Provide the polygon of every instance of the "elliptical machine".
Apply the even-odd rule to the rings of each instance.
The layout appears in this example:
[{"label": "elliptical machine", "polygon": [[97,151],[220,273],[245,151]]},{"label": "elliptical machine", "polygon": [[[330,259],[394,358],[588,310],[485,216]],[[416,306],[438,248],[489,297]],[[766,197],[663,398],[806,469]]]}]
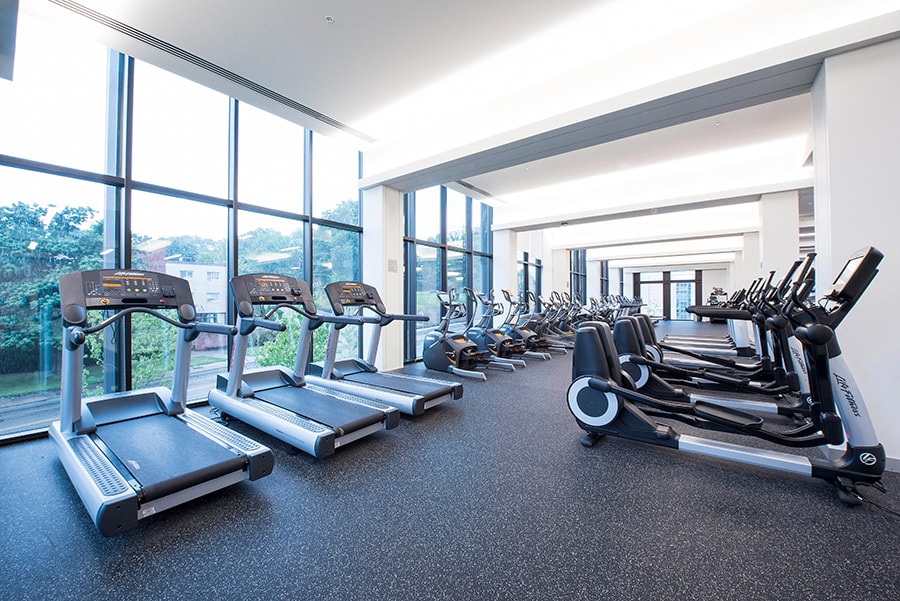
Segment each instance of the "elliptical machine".
[{"label": "elliptical machine", "polygon": [[477,345],[480,351],[486,351],[491,361],[508,364],[517,367],[526,367],[526,362],[518,357],[525,352],[526,348],[523,341],[518,341],[496,328],[492,327],[491,321],[493,317],[499,314],[496,305],[489,303],[483,294],[476,292],[470,288],[464,287],[467,298],[480,306],[481,314],[475,323],[476,319],[473,307],[469,321],[465,330],[466,337]]},{"label": "elliptical machine", "polygon": [[484,352],[479,350],[477,345],[468,339],[464,333],[450,332],[452,320],[466,317],[467,313],[462,303],[456,300],[454,288],[446,292],[440,291],[436,293],[442,305],[444,314],[437,328],[426,335],[423,341],[423,362],[428,369],[443,371],[465,377],[483,380],[487,379],[485,374],[477,370],[486,366],[488,360]]},{"label": "elliptical machine", "polygon": [[565,355],[567,351],[563,348],[554,346],[519,322],[519,317],[522,312],[522,305],[519,301],[515,300],[509,290],[502,290],[503,296],[508,305],[505,316],[499,330],[509,336],[524,343],[526,349],[526,355],[538,359],[549,360],[551,352]]},{"label": "elliptical machine", "polygon": [[[573,381],[567,392],[568,405],[577,422],[587,432],[581,443],[591,447],[606,434],[724,459],[823,479],[835,486],[839,500],[848,505],[858,505],[863,501],[856,485],[862,483],[879,487],[886,460],[883,446],[879,442],[862,396],[842,356],[834,331],[877,274],[877,267],[884,255],[871,246],[853,254],[833,283],[832,289],[818,304],[808,305],[805,300],[815,284],[812,277],[795,285],[783,313],[795,326],[794,335],[802,343],[811,384],[810,425],[798,431],[785,433],[770,427],[761,416],[700,401],[688,403],[658,400],[636,392],[627,385],[618,366],[618,358],[608,326],[579,329],[573,366]],[[677,433],[671,426],[656,422],[653,417],[675,419],[699,428],[725,431],[755,437],[789,447],[821,447],[826,458],[815,458],[715,441]],[[827,445],[840,445],[846,442],[845,451],[838,457],[832,457]]]}]

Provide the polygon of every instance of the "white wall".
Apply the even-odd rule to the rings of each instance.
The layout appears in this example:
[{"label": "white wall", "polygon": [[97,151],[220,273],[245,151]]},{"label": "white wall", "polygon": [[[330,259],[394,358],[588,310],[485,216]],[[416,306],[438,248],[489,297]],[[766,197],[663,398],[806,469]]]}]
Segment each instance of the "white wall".
[{"label": "white wall", "polygon": [[729,295],[734,291],[729,288],[729,283],[728,271],[725,269],[706,269],[702,270],[703,286],[701,297],[704,304],[713,288],[718,287],[723,289]]},{"label": "white wall", "polygon": [[851,252],[863,246],[876,246],[886,255],[879,273],[862,299],[838,330],[841,347],[869,408],[876,430],[889,458],[889,469],[900,470],[900,405],[896,398],[900,383],[896,346],[900,333],[900,323],[893,314],[900,285],[900,240],[897,229],[900,224],[900,180],[898,146],[900,142],[900,40],[828,58],[813,87],[816,239],[817,291],[827,291],[833,278]]}]

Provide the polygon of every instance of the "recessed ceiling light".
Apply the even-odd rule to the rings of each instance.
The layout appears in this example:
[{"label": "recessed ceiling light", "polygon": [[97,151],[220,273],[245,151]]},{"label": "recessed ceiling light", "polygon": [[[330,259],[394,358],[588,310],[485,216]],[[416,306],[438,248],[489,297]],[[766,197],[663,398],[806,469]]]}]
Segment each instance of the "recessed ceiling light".
[{"label": "recessed ceiling light", "polygon": [[326,15],[324,18],[325,22],[328,24],[332,24],[334,21],[334,17],[330,15]]}]

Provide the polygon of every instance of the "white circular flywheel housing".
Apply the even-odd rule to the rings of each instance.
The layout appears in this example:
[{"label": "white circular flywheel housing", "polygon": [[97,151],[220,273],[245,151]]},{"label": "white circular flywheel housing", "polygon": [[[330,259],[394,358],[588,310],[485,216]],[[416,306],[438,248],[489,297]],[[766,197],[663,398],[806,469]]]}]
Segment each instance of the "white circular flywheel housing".
[{"label": "white circular flywheel housing", "polygon": [[659,348],[652,345],[646,345],[645,348],[646,353],[648,354],[651,360],[658,363],[662,361],[662,354]]},{"label": "white circular flywheel housing", "polygon": [[588,384],[589,376],[583,376],[573,381],[567,392],[567,399],[570,410],[577,419],[588,426],[604,426],[612,422],[618,415],[621,405],[620,401],[615,393],[611,392],[604,393],[590,388]]},{"label": "white circular flywheel housing", "polygon": [[650,371],[648,366],[631,362],[630,355],[619,355],[619,361],[622,368],[634,381],[636,388],[639,389],[646,385],[650,378]]}]

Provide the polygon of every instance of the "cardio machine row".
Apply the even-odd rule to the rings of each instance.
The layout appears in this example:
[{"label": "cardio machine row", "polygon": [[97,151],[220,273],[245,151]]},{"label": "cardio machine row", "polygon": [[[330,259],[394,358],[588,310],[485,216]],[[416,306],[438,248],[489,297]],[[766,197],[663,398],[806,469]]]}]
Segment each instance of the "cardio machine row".
[{"label": "cardio machine row", "polygon": [[[484,370],[493,369],[513,372],[528,365],[526,360],[550,361],[552,354],[566,354],[571,344],[548,331],[549,318],[545,315],[525,312],[523,302],[514,300],[510,291],[502,290],[508,305],[505,319],[500,327],[493,327],[493,319],[504,313],[503,305],[495,300],[493,293],[481,293],[465,287],[463,299],[457,296],[455,289],[437,292],[443,315],[438,327],[426,335],[423,341],[423,362],[428,369],[448,372],[460,376],[486,380]],[[454,324],[464,324],[461,330],[452,330]]]},{"label": "cardio machine row", "polygon": [[[864,500],[857,486],[866,485],[881,488],[881,476],[885,468],[885,452],[876,435],[863,398],[842,355],[835,331],[876,276],[883,254],[870,246],[851,255],[826,294],[816,303],[808,300],[814,286],[811,255],[794,265],[777,286],[771,286],[771,274],[747,311],[765,313],[769,339],[788,339],[786,352],[798,351],[796,377],[801,383],[801,403],[787,405],[783,397],[766,401],[703,396],[663,386],[648,387],[646,375],[631,368],[636,367],[653,369],[661,365],[639,346],[620,348],[630,343],[623,333],[617,336],[618,320],[613,328],[602,322],[586,323],[578,330],[573,359],[573,380],[567,391],[568,407],[585,434],[581,443],[593,447],[605,434],[745,464],[819,478],[833,485],[841,502],[856,506]],[[822,452],[821,457],[761,449],[755,446],[726,443],[678,433],[670,424],[674,420],[697,428],[727,432],[763,440],[787,448],[816,448]],[[843,452],[837,457],[832,448],[843,445]],[[634,338],[634,323],[626,328]]]},{"label": "cardio machine row", "polygon": [[[171,275],[149,271],[108,269],[77,272],[60,277],[59,287],[64,330],[63,338],[60,419],[49,428],[62,464],[99,532],[109,537],[133,527],[142,519],[244,480],[255,480],[271,473],[275,460],[271,449],[186,406],[192,343],[202,332],[234,336],[231,370],[217,376],[216,388],[207,395],[211,406],[316,457],[328,456],[341,446],[382,430],[398,426],[400,412],[415,415],[463,394],[461,383],[380,372],[373,366],[381,328],[395,321],[428,319],[423,316],[388,313],[376,289],[360,282],[334,282],[325,288],[333,313],[318,313],[307,282],[288,276],[261,274],[238,275],[229,282],[239,318],[236,325],[199,322],[188,281]],[[143,313],[179,330],[171,388],[159,386],[82,398],[83,349],[89,335],[99,334],[135,313]],[[301,331],[293,370],[282,367],[247,368],[247,353],[251,336],[257,329],[285,330],[284,322],[270,319],[283,310],[301,315]],[[342,327],[372,323],[375,330],[367,358],[336,361],[338,338]],[[317,377],[305,374],[313,330],[325,324],[329,326],[325,361],[317,367]],[[103,311],[105,319],[90,326],[89,314]],[[150,322],[133,322],[132,327],[147,327]],[[174,319],[160,310],[175,310]]]}]

